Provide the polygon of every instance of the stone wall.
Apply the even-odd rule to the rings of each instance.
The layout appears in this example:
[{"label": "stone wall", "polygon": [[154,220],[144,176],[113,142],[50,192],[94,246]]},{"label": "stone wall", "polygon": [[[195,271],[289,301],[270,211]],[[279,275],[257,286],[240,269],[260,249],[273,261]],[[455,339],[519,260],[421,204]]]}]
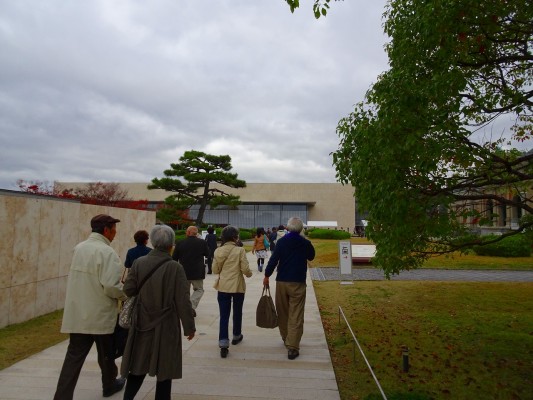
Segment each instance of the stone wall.
[{"label": "stone wall", "polygon": [[90,221],[93,216],[103,213],[122,220],[117,225],[117,234],[112,245],[123,261],[127,250],[135,245],[133,238],[135,231],[143,229],[149,232],[156,222],[155,212],[81,204],[76,201],[64,200],[9,191],[0,190],[0,300],[0,328],[12,324],[21,322],[63,308],[67,278],[74,246],[81,241],[85,240],[91,232]]}]

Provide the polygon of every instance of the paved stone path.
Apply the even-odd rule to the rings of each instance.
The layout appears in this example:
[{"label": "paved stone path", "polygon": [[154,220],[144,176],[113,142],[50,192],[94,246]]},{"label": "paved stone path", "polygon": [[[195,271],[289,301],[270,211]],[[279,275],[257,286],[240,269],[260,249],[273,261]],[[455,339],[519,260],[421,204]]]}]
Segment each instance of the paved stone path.
[{"label": "paved stone path", "polygon": [[[312,283],[308,274],[304,333],[299,358],[288,361],[286,350],[281,340],[278,329],[263,329],[255,327],[255,312],[262,290],[263,274],[256,272],[256,257],[248,253],[250,264],[255,273],[252,278],[246,279],[247,289],[243,313],[243,331],[244,339],[239,345],[230,346],[228,358],[221,359],[218,345],[219,314],[216,291],[212,288],[216,275],[208,275],[204,283],[205,292],[197,310],[197,335],[190,343],[184,338],[183,355],[183,379],[173,381],[172,399],[204,400],[305,399],[336,400],[340,397]],[[0,399],[48,400],[52,399],[68,343],[65,341],[19,362],[12,366],[0,371]],[[82,370],[74,396],[74,400],[101,400],[102,396],[99,369],[94,345]],[[147,377],[136,399],[141,400],[154,399],[155,379]],[[109,398],[114,400],[122,399],[123,391]],[[275,292],[275,281],[271,279],[271,293]]]},{"label": "paved stone path", "polygon": [[[397,275],[391,276],[391,280],[396,281],[404,281],[408,280],[421,281],[425,280],[434,281],[458,281],[481,282],[533,282],[533,271],[505,271],[483,270],[456,270],[434,269],[417,269],[419,270],[404,271]],[[352,276],[346,275],[341,275],[338,267],[333,267],[329,268],[310,268],[310,274],[312,279],[317,281],[326,280],[385,280],[383,271],[376,268],[352,268]]]}]

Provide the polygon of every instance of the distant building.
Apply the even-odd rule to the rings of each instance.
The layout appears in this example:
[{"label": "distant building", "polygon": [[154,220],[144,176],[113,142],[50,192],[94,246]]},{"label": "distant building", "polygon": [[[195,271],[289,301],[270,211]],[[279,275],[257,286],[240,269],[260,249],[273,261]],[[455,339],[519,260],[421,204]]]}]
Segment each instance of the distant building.
[{"label": "distant building", "polygon": [[[510,230],[516,230],[519,226],[519,222],[522,217],[527,214],[533,203],[533,180],[531,181],[525,181],[520,185],[513,187],[506,185],[499,187],[495,187],[490,190],[470,188],[469,190],[470,194],[477,194],[484,199],[458,202],[454,205],[456,212],[463,211],[471,211],[471,216],[465,217],[462,221],[463,224],[470,226],[472,230],[482,234],[499,233],[503,233]],[[530,156],[533,154],[533,149],[523,154]],[[488,198],[487,194],[494,194],[493,198]]]},{"label": "distant building", "polygon": [[[247,183],[247,187],[235,189],[215,184],[211,187],[219,187],[227,193],[239,196],[242,204],[234,208],[223,206],[212,209],[207,209],[204,215],[204,224],[223,225],[231,224],[242,228],[265,227],[272,227],[287,223],[288,218],[295,216],[300,217],[307,225],[307,221],[337,221],[337,229],[354,231],[356,223],[356,206],[353,187],[336,183]],[[120,183],[121,187],[127,190],[132,200],[148,200],[148,207],[155,209],[161,206],[165,198],[173,193],[159,189],[149,190],[146,183]],[[75,182],[56,182],[61,188],[71,188],[82,187],[85,183]],[[194,219],[197,214],[198,207],[192,207],[189,212],[189,218]]]}]

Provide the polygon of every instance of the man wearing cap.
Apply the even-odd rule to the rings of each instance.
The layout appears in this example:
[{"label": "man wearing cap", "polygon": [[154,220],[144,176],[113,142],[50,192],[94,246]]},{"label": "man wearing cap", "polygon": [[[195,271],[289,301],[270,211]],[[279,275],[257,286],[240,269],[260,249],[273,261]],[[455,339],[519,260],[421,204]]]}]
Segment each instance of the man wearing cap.
[{"label": "man wearing cap", "polygon": [[186,231],[186,239],[177,243],[173,255],[173,259],[179,262],[183,267],[185,271],[189,286],[193,288],[193,292],[190,298],[194,311],[196,309],[204,292],[203,283],[206,274],[205,269],[204,257],[209,257],[209,249],[206,241],[198,238],[198,228],[195,226],[189,226]]},{"label": "man wearing cap", "polygon": [[70,340],[54,398],[56,400],[67,400],[72,399],[81,369],[93,344],[95,342],[102,376],[103,396],[108,397],[121,390],[126,380],[122,378],[117,379],[118,371],[114,359],[113,333],[117,319],[117,299],[124,297],[120,281],[122,268],[119,257],[110,244],[116,233],[116,224],[119,220],[104,214],[100,214],[91,219],[92,232],[88,239],[78,244],[75,248],[68,278],[64,311],[61,332],[70,334]]}]

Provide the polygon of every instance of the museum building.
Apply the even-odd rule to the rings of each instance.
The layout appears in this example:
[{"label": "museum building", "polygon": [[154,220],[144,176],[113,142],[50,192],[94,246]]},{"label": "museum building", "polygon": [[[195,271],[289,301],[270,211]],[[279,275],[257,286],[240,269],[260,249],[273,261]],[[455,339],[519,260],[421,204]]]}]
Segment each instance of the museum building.
[{"label": "museum building", "polygon": [[[243,228],[263,227],[267,228],[285,224],[290,217],[300,217],[308,226],[325,226],[345,230],[352,232],[356,225],[356,204],[354,196],[354,188],[349,185],[343,185],[339,183],[247,183],[246,188],[231,188],[218,184],[211,184],[210,188],[218,188],[228,194],[236,195],[240,197],[241,204],[236,207],[220,206],[215,209],[206,209],[204,216],[205,224],[224,225],[232,225]],[[120,183],[121,187],[127,191],[129,197],[133,200],[147,200],[149,208],[156,209],[162,205],[166,197],[173,193],[160,189],[148,190],[148,182],[142,183]],[[75,182],[56,182],[63,188],[71,188],[82,187],[85,183]],[[198,211],[198,206],[193,206],[189,212],[189,217],[194,220]],[[359,218],[357,225],[362,225]]]}]

